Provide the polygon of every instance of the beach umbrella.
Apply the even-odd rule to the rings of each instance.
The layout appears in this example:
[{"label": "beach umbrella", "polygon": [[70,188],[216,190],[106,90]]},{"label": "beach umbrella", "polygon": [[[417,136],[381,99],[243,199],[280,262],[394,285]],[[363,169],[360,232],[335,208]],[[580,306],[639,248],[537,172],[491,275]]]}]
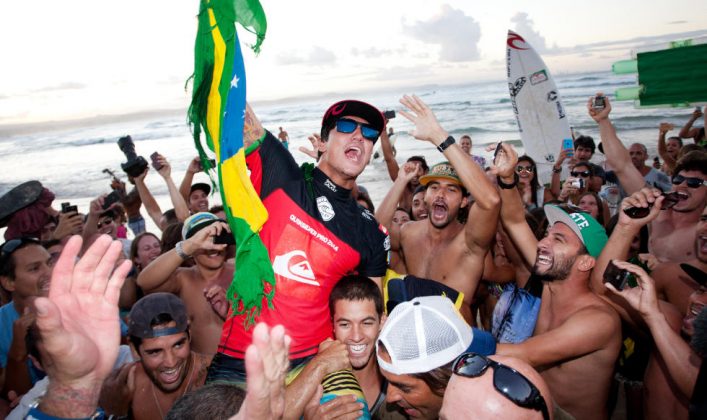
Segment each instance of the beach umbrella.
[{"label": "beach umbrella", "polygon": [[615,92],[616,100],[634,100],[637,106],[659,106],[682,107],[693,106],[707,102],[707,37],[697,38],[672,42],[666,45],[659,45],[632,51],[632,59],[617,62],[613,64],[612,71],[616,74],[638,73],[638,86],[628,87],[619,89]]}]

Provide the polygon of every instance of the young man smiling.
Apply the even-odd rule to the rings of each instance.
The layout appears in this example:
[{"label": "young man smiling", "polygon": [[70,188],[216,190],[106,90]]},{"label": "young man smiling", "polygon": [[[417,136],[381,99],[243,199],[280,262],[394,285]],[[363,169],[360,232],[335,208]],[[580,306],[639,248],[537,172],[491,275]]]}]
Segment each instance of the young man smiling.
[{"label": "young man smiling", "polygon": [[185,306],[179,298],[169,293],[154,293],[139,300],[131,309],[128,334],[133,350],[139,359],[136,363],[123,365],[105,380],[101,394],[101,405],[107,413],[122,416],[129,414],[136,420],[163,418],[177,399],[186,393],[203,385],[206,377],[206,371],[212,357],[197,353],[191,350],[188,317]]}]

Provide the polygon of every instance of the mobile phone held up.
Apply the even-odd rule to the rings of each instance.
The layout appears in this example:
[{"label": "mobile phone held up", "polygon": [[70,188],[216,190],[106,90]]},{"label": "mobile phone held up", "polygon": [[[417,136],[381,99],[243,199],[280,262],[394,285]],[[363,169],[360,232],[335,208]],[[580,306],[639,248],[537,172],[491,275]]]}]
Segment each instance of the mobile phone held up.
[{"label": "mobile phone held up", "polygon": [[108,194],[104,200],[103,209],[103,210],[107,210],[109,208],[115,203],[119,202],[121,198],[120,194],[116,191],[114,191],[109,194]]},{"label": "mobile phone held up", "polygon": [[394,119],[396,116],[396,112],[393,110],[383,111],[383,115],[386,120]]},{"label": "mobile phone held up", "polygon": [[592,103],[592,108],[595,110],[600,111],[604,109],[605,109],[605,97],[603,96],[595,96]]},{"label": "mobile phone held up", "polygon": [[621,290],[628,286],[630,287],[629,283],[632,277],[632,273],[626,270],[621,269],[614,264],[613,261],[610,261],[605,270],[603,276],[603,282],[612,284],[614,288],[620,291]]},{"label": "mobile phone held up", "polygon": [[214,244],[218,244],[235,245],[235,240],[232,233],[226,230],[227,229],[222,229],[219,235],[214,236],[213,242]]},{"label": "mobile phone held up", "polygon": [[77,207],[76,205],[72,205],[68,202],[65,202],[61,203],[61,213],[72,213],[70,212],[78,213]]},{"label": "mobile phone held up", "polygon": [[570,138],[564,138],[563,141],[562,145],[562,149],[567,151],[566,154],[567,157],[573,157],[574,148],[574,144],[572,139]]},{"label": "mobile phone held up", "polygon": [[159,171],[159,170],[164,166],[159,163],[158,158],[159,154],[156,151],[150,155],[152,165],[155,170]]}]

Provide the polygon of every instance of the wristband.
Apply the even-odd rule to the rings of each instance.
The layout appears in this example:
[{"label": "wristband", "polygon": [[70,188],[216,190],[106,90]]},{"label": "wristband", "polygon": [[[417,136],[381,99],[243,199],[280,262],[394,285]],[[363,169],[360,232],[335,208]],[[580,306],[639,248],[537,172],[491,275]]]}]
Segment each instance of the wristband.
[{"label": "wristband", "polygon": [[516,187],[519,181],[519,176],[518,174],[514,172],[514,179],[512,183],[511,184],[507,184],[502,181],[500,177],[501,176],[497,176],[497,182],[498,186],[502,189],[512,189]]},{"label": "wristband", "polygon": [[495,339],[491,333],[482,330],[474,327],[472,327],[472,341],[470,345],[467,350],[468,352],[472,352],[486,356],[495,354],[496,350],[496,343]]},{"label": "wristband", "polygon": [[184,260],[189,258],[192,257],[184,252],[183,248],[183,242],[185,241],[179,241],[175,246],[175,250],[178,256]]},{"label": "wristband", "polygon": [[443,153],[448,147],[455,143],[455,141],[454,137],[450,136],[448,136],[441,144],[437,146],[438,150]]},{"label": "wristband", "polygon": [[561,173],[562,171],[562,167],[560,167],[558,168],[553,166],[552,171],[554,173]]}]

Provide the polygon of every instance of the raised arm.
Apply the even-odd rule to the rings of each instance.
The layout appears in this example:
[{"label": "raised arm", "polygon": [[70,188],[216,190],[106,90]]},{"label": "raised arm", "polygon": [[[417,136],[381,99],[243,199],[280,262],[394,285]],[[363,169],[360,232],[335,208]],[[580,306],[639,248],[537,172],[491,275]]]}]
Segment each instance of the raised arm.
[{"label": "raised arm", "polygon": [[658,144],[658,152],[660,156],[664,161],[664,165],[668,167],[671,171],[675,167],[676,161],[668,152],[666,142],[666,133],[674,127],[671,123],[660,123],[659,129]]},{"label": "raised arm", "polygon": [[[536,258],[538,241],[526,221],[524,206],[516,186],[509,189],[500,188],[501,206],[500,214],[503,227],[518,251],[529,267],[533,266]],[[500,152],[491,168],[492,173],[498,176],[501,182],[508,185],[516,184],[515,168],[517,164],[517,153],[511,145],[504,143]]]},{"label": "raised arm", "polygon": [[[686,123],[681,129],[678,135],[682,138],[691,138],[695,139],[696,144],[697,142],[696,138],[699,133],[699,128],[692,128],[695,121],[700,118],[703,114],[699,109],[695,109],[692,114],[690,118]],[[707,122],[707,117],[705,119]]]},{"label": "raised arm", "polygon": [[557,161],[554,164],[552,173],[550,191],[553,197],[559,197],[561,190],[561,177],[562,165],[564,161],[567,157],[568,149],[562,149],[559,153]]},{"label": "raised arm", "polygon": [[[469,220],[473,220],[473,223],[467,223],[465,227],[465,238],[466,246],[473,252],[483,255],[490,247],[496,231],[500,201],[498,193],[493,185],[488,181],[482,168],[471,159],[461,148],[458,144],[454,143],[443,151],[444,156],[455,169],[463,185],[474,198],[475,202],[469,213]],[[412,97],[406,95],[399,101],[411,112],[403,111],[399,113],[416,125],[412,134],[416,139],[428,141],[435,146],[442,144],[449,136],[448,132],[442,128],[431,109],[419,98],[413,95]]]},{"label": "raised arm", "polygon": [[[630,194],[641,189],[645,184],[644,178],[631,162],[629,152],[618,137],[615,128],[608,117],[611,110],[611,104],[607,96],[605,99],[605,108],[602,110],[597,110],[592,107],[593,97],[588,100],[587,106],[590,117],[596,121],[598,125],[605,155],[609,164],[613,169],[625,191]],[[597,96],[603,96],[603,93],[597,93]]]},{"label": "raised arm", "polygon": [[194,175],[201,171],[201,164],[199,155],[191,160],[188,166],[179,188],[179,191],[185,201],[188,202]]},{"label": "raised arm", "polygon": [[149,216],[160,230],[163,228],[160,224],[162,213],[161,208],[145,183],[145,178],[150,168],[146,168],[144,172],[138,176],[134,178],[136,188],[144,206]]},{"label": "raised arm", "polygon": [[157,161],[162,167],[157,171],[164,179],[168,188],[169,193],[175,212],[177,218],[181,223],[188,218],[190,214],[188,207],[185,200],[171,178],[171,166],[165,157],[161,155],[158,155]]},{"label": "raised arm", "polygon": [[638,266],[624,262],[615,261],[615,264],[620,268],[628,270],[636,275],[638,282],[638,287],[626,289],[620,292],[610,285],[608,286],[612,295],[627,302],[633,309],[639,312],[648,326],[656,346],[669,371],[670,376],[676,384],[685,398],[690,398],[692,394],[702,360],[676,332],[670,326],[664,314],[660,310],[653,279],[649,277],[645,271]]},{"label": "raised arm", "polygon": [[381,148],[390,178],[393,182],[398,178],[399,170],[399,166],[393,154],[393,149],[387,132],[383,130],[380,136]]},{"label": "raised arm", "polygon": [[403,166],[402,171],[395,181],[392,187],[386,195],[376,210],[375,217],[378,222],[387,228],[390,233],[391,229],[391,225],[397,205],[400,201],[408,184],[415,176],[418,170],[419,162],[406,162]]}]

